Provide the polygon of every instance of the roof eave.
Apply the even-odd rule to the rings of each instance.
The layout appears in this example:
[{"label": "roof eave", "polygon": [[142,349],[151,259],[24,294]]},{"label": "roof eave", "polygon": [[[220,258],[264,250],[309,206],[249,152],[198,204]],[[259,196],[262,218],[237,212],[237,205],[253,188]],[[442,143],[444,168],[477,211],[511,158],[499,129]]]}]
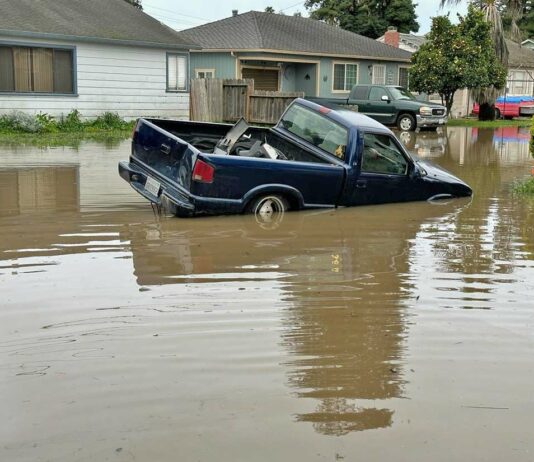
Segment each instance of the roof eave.
[{"label": "roof eave", "polygon": [[176,44],[157,42],[129,40],[82,36],[57,34],[4,29],[0,29],[0,34],[16,37],[27,38],[51,40],[73,41],[91,43],[99,43],[120,45],[129,46],[137,46],[150,48],[173,49],[185,51],[190,50],[196,50],[200,49],[200,46],[195,44]]},{"label": "roof eave", "polygon": [[191,49],[191,51],[203,53],[208,53],[225,52],[229,53],[234,52],[243,52],[266,53],[294,55],[316,56],[338,58],[365,60],[375,60],[401,62],[411,62],[411,58],[389,57],[379,57],[366,55],[339,54],[319,52],[309,52],[285,50],[267,49],[260,48],[250,49],[228,48],[229,49],[215,48],[202,48],[200,49]]}]

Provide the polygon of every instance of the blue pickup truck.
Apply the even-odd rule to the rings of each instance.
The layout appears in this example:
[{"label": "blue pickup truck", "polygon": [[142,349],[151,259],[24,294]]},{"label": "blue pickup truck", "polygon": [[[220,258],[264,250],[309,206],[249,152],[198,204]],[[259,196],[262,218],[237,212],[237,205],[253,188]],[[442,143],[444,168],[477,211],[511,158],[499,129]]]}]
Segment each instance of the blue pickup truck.
[{"label": "blue pickup truck", "polygon": [[161,205],[181,217],[205,214],[251,213],[265,216],[292,210],[423,200],[435,198],[470,196],[473,191],[463,181],[442,169],[429,163],[414,159],[402,146],[391,131],[373,119],[346,109],[333,110],[303,99],[296,99],[286,110],[274,128],[249,127],[243,120],[234,125],[151,119],[139,119],[133,133],[131,159],[119,163],[119,173],[137,192],[153,203]]}]

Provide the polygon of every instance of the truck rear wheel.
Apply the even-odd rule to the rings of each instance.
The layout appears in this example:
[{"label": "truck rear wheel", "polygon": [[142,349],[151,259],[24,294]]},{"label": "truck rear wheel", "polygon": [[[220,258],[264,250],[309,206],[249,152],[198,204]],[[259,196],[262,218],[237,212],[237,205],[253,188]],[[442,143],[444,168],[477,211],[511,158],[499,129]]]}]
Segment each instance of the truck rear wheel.
[{"label": "truck rear wheel", "polygon": [[495,119],[500,119],[501,117],[501,111],[497,108],[495,108]]},{"label": "truck rear wheel", "polygon": [[289,210],[289,203],[285,197],[277,194],[266,194],[253,199],[247,208],[247,212],[255,215],[256,219],[264,223],[268,223],[275,220],[279,217],[283,215],[285,211]]},{"label": "truck rear wheel", "polygon": [[398,128],[402,131],[414,131],[416,127],[416,123],[415,119],[411,114],[406,113],[402,114],[398,117],[397,124]]}]

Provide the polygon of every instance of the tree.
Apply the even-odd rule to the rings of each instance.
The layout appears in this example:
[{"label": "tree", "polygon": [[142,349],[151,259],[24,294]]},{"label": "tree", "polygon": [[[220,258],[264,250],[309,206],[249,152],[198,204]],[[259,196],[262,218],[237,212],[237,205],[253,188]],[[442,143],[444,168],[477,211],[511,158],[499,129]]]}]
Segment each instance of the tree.
[{"label": "tree", "polygon": [[416,32],[420,29],[415,11],[415,5],[412,0],[306,0],[305,5],[307,9],[311,10],[310,15],[312,17],[340,27],[346,30],[373,38],[377,38],[385,32],[388,26],[395,26],[402,33]]},{"label": "tree", "polygon": [[[501,14],[504,10],[508,11],[510,22],[510,34],[512,39],[516,41],[520,41],[520,36],[518,24],[523,14],[523,8],[527,0],[467,0],[471,5],[475,7],[483,13],[485,18],[491,26],[492,45],[499,61],[507,70],[508,66],[508,49],[505,41],[505,37]],[[474,89],[472,94],[476,102],[480,105],[479,120],[494,120],[495,116],[495,103],[498,93],[497,89],[492,86],[488,86],[490,87]],[[449,4],[459,4],[463,0],[441,0],[441,6]]]},{"label": "tree", "polygon": [[455,92],[460,89],[485,89],[489,87],[500,89],[504,87],[506,80],[506,70],[499,61],[492,46],[491,25],[485,20],[484,14],[471,4],[465,17],[459,16],[459,24],[453,24],[447,16],[440,16],[433,18],[431,31],[427,36],[427,40],[412,57],[412,67],[410,71],[410,87],[417,91],[428,93],[438,93],[450,113]]},{"label": "tree", "polygon": [[264,12],[269,13],[275,13],[275,11],[273,7],[271,6],[267,6],[264,11]]},{"label": "tree", "polygon": [[124,0],[128,3],[141,10],[143,10],[142,4],[142,0]]}]

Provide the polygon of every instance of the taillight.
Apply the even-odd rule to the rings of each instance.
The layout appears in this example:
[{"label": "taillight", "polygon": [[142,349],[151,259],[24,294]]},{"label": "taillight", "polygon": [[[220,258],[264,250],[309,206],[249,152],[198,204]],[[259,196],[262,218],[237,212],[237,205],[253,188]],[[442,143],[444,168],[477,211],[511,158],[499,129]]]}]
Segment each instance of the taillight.
[{"label": "taillight", "polygon": [[201,160],[197,159],[194,166],[192,174],[192,179],[199,182],[206,183],[212,183],[214,174],[214,168],[210,165],[206,163]]}]

